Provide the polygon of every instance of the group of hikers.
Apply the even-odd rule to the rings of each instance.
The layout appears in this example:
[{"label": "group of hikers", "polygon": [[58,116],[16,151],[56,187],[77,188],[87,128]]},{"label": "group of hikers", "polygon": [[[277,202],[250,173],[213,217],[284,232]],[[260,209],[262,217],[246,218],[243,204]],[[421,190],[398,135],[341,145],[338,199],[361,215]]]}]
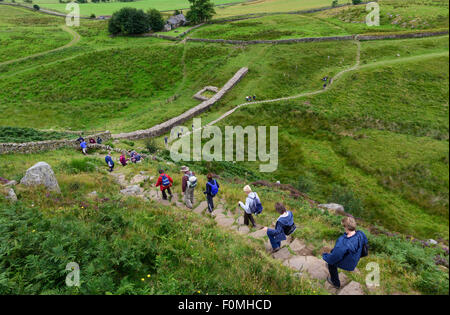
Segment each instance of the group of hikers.
[{"label": "group of hikers", "polygon": [[[135,151],[131,150],[127,152],[127,154],[130,158],[128,159],[125,155],[125,153],[122,153],[119,159],[119,161],[124,168],[126,166],[128,161],[130,161],[133,163],[140,163],[142,160],[142,156]],[[115,164],[112,158],[111,153],[109,151],[105,158],[105,161],[109,168],[108,172],[112,172],[114,170]]]},{"label": "group of hikers", "polygon": [[[339,237],[334,248],[329,252],[325,252],[321,255],[323,259],[327,264],[329,275],[326,280],[334,287],[339,289],[341,285],[338,272],[338,268],[348,271],[354,271],[361,257],[367,256],[368,252],[368,240],[366,236],[362,231],[356,230],[357,225],[354,217],[345,217],[341,222],[345,233]],[[281,249],[281,242],[287,239],[287,236],[291,235],[297,228],[294,222],[293,212],[287,210],[283,203],[277,202],[275,205],[275,209],[280,215],[277,220],[274,229],[267,227],[262,227],[265,231],[270,241],[273,254]],[[247,196],[245,204],[239,201],[239,205],[244,211],[244,224],[248,226],[250,221],[254,228],[261,228],[255,222],[253,215],[257,215],[261,213],[263,209],[260,199],[257,193],[252,191],[251,187],[248,185],[243,188]]]},{"label": "group of hikers", "polygon": [[[345,233],[339,237],[333,249],[329,252],[323,252],[322,257],[326,263],[330,274],[327,280],[334,288],[340,288],[340,283],[338,269],[353,271],[356,267],[361,257],[367,256],[368,252],[368,241],[366,236],[363,232],[356,229],[357,225],[354,217],[345,217],[341,222]],[[274,228],[264,227],[257,224],[254,217],[258,215],[264,210],[259,195],[248,185],[246,185],[243,190],[246,195],[245,203],[240,201],[238,205],[243,210],[244,224],[248,226],[250,224],[257,229],[264,229],[270,241],[272,248],[272,254],[280,250],[282,241],[286,240],[297,228],[294,222],[294,217],[292,212],[287,210],[284,204],[279,202],[275,203],[275,209],[279,215]],[[194,193],[198,183],[196,175],[186,166],[181,167],[182,179],[182,191],[184,202],[187,208],[192,209],[195,203],[194,197]],[[207,181],[204,193],[206,197],[209,213],[214,212],[214,199],[219,193],[220,185],[212,173],[207,174]],[[163,200],[171,199],[173,195],[171,188],[174,183],[173,179],[161,169],[155,186],[160,188]],[[127,153],[130,158],[128,160],[123,152],[119,159],[122,166],[126,166],[128,161],[133,163],[137,163],[141,161],[142,157],[135,151],[129,151]],[[105,159],[109,169],[109,173],[113,171],[115,164],[109,151]],[[87,154],[86,151],[87,145],[84,139],[80,136],[79,141],[83,154]],[[98,137],[96,143],[101,143],[102,139]],[[326,77],[322,80],[327,81],[329,77]],[[167,136],[165,141],[167,145]]]},{"label": "group of hikers", "polygon": [[[341,222],[345,232],[336,242],[334,249],[329,252],[324,252],[322,256],[323,260],[327,263],[329,274],[327,280],[334,288],[340,288],[341,284],[339,279],[338,268],[349,271],[353,271],[356,267],[361,257],[367,256],[368,247],[368,241],[366,236],[363,232],[356,229],[357,225],[354,217],[345,217]],[[240,201],[239,206],[243,211],[245,226],[250,224],[257,229],[264,229],[270,241],[272,248],[272,253],[279,251],[281,247],[281,242],[287,239],[297,228],[294,222],[294,217],[292,212],[287,210],[284,204],[279,202],[275,203],[275,209],[279,215],[274,228],[264,227],[257,224],[254,217],[258,215],[264,210],[259,196],[248,184],[243,189],[246,196],[245,203]],[[182,191],[184,198],[184,202],[187,208],[192,209],[194,204],[194,193],[198,183],[196,175],[186,166],[181,167],[182,179]],[[207,176],[207,181],[204,193],[207,201],[209,214],[214,211],[214,199],[219,193],[220,185],[210,172]],[[163,200],[171,199],[173,195],[171,188],[174,182],[172,178],[163,170],[159,170],[159,176],[155,185],[160,188]]]},{"label": "group of hikers", "polygon": [[[77,140],[79,142],[81,151],[85,155],[87,155],[87,144],[85,139],[84,139],[81,134]],[[103,141],[99,135],[96,140],[93,137],[89,138],[89,143],[92,144],[96,144],[94,143],[101,144],[102,144]]]},{"label": "group of hikers", "polygon": [[[130,161],[133,163],[140,163],[142,160],[142,156],[135,151],[134,150],[130,150],[126,153],[124,153],[123,152],[119,158],[119,160],[121,164],[123,167],[127,165],[128,163],[126,162]],[[129,160],[126,156],[126,154],[129,156]]]},{"label": "group of hikers", "polygon": [[327,86],[327,85],[331,85],[332,83],[332,78],[330,78],[327,76],[326,76],[321,80],[324,82],[323,86],[324,90]]},{"label": "group of hikers", "polygon": [[[195,188],[197,187],[197,178],[194,172],[193,172],[186,166],[181,167],[182,177],[182,193],[184,197],[184,202],[187,208],[192,209],[195,202],[194,197]],[[207,175],[207,182],[204,193],[206,196],[208,207],[209,213],[212,213],[214,209],[214,202],[213,198],[218,194],[220,186],[217,180],[213,178],[213,176],[211,173]],[[170,198],[174,197],[171,190],[174,180],[167,174],[163,170],[159,170],[160,175],[156,183],[156,187],[160,187],[161,192],[163,200],[168,200],[167,192]]]},{"label": "group of hikers", "polygon": [[253,97],[251,96],[246,96],[246,100],[247,102],[251,102],[252,100],[255,101],[256,101],[256,95],[253,95]]}]

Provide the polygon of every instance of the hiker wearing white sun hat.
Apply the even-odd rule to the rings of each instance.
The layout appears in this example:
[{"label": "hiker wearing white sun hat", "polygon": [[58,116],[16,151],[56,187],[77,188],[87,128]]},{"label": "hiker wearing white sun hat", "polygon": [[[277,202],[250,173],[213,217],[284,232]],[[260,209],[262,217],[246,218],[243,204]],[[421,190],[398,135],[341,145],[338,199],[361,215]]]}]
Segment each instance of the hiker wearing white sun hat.
[{"label": "hiker wearing white sun hat", "polygon": [[254,217],[253,219],[253,214],[258,214],[261,212],[257,209],[262,209],[261,203],[259,197],[257,193],[252,191],[252,188],[248,185],[246,185],[243,190],[247,194],[246,203],[244,204],[243,202],[239,202],[239,206],[244,210],[244,223],[245,225],[249,225],[249,220],[252,224],[254,228],[259,227],[255,222]]}]

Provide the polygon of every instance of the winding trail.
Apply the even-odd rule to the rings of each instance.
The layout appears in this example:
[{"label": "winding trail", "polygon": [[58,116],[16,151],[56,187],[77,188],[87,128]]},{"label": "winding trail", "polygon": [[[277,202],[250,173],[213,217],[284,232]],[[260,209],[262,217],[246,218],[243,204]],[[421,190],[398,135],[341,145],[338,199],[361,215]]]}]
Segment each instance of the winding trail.
[{"label": "winding trail", "polygon": [[4,62],[0,62],[0,66],[3,66],[33,58],[48,54],[54,52],[65,49],[71,47],[75,45],[80,41],[81,37],[77,32],[70,28],[65,25],[62,25],[61,28],[65,31],[72,35],[72,40],[68,43],[63,46],[50,50],[39,53],[34,54],[24,57],[16,59],[10,60]]},{"label": "winding trail", "polygon": [[[217,119],[205,125],[201,129],[214,125],[221,121],[225,119],[243,106],[262,104],[283,101],[295,99],[310,96],[316,95],[327,92],[335,82],[345,74],[349,72],[354,71],[360,68],[361,44],[356,38],[355,43],[357,48],[355,60],[355,64],[351,67],[341,71],[334,76],[329,84],[324,89],[308,92],[302,93],[297,95],[279,98],[274,99],[243,103],[237,106],[225,113]],[[193,132],[186,132],[183,136],[188,136]],[[194,132],[199,130],[197,128]]]}]

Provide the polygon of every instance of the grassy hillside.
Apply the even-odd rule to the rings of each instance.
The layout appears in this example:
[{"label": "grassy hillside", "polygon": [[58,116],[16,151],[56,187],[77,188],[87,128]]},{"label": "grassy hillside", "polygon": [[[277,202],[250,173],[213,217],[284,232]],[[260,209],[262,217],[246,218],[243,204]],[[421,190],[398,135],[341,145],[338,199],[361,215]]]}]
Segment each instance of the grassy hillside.
[{"label": "grassy hillside", "polygon": [[[1,293],[44,294],[229,294],[326,294],[317,282],[294,277],[292,272],[268,257],[261,242],[222,230],[213,219],[183,210],[133,198],[123,199],[118,193],[119,187],[107,173],[103,164],[103,154],[84,157],[72,150],[60,150],[41,154],[0,156],[0,172],[7,177],[19,179],[28,167],[39,161],[46,161],[52,165],[62,190],[62,195],[49,194],[40,188],[33,189],[17,186],[16,189],[20,202],[12,207],[0,198],[0,225],[3,247],[0,253]],[[381,286],[368,294],[419,293],[436,294],[448,291],[448,274],[433,263],[436,256],[447,259],[440,248],[424,247],[400,237],[390,237],[371,233],[368,226],[362,225],[369,238],[371,246],[371,260],[361,260],[358,272],[346,274],[355,281],[363,282],[367,274],[365,265],[370,262],[378,262],[382,271]],[[319,256],[322,249],[333,245],[334,239],[341,234],[340,217],[311,208],[305,201],[294,199],[286,192],[275,189],[259,187],[258,191],[265,206],[263,214],[257,218],[258,224],[269,225],[277,216],[273,206],[275,201],[283,200],[293,212],[299,227],[294,236],[305,240],[314,255]],[[165,167],[175,180],[175,192],[180,192],[179,166],[148,160],[141,164],[117,168],[116,172],[123,172],[129,178],[142,171],[154,177],[159,167]],[[226,175],[220,179],[221,187],[220,198],[225,199],[228,207],[232,207],[243,197],[240,177]],[[64,283],[65,275],[64,268],[68,261],[77,261],[82,271],[82,285],[80,289],[67,288]],[[194,166],[202,188],[205,184],[204,173],[212,169]],[[200,188],[196,193],[198,200],[203,200]],[[98,192],[98,197],[87,196],[94,190]],[[144,183],[142,187],[147,190],[150,184]]]},{"label": "grassy hillside", "polygon": [[71,36],[60,28],[61,21],[56,18],[47,16],[43,17],[37,17],[36,14],[24,9],[17,9],[6,6],[2,6],[0,13],[0,48],[0,65],[5,61],[16,59],[56,48],[64,45],[70,41]]},{"label": "grassy hillside", "polygon": [[[68,130],[127,132],[150,127],[181,114],[200,102],[191,97],[206,85],[221,87],[243,66],[250,71],[221,101],[200,116],[204,125],[245,102],[245,95],[255,95],[258,101],[289,97],[293,99],[260,104],[249,103],[218,123],[221,128],[231,125],[248,126],[279,126],[279,166],[276,172],[267,174],[258,172],[259,163],[188,163],[199,175],[200,187],[205,184],[204,175],[210,171],[220,175],[221,196],[230,210],[243,198],[242,185],[258,180],[290,184],[320,203],[337,202],[358,219],[361,227],[370,237],[371,257],[361,261],[357,272],[346,274],[351,280],[364,283],[369,262],[378,262],[382,271],[381,286],[367,294],[448,294],[448,253],[439,246],[422,246],[416,239],[433,239],[449,246],[449,110],[449,45],[448,36],[399,40],[316,42],[282,45],[235,45],[168,41],[150,37],[109,37],[106,21],[83,20],[79,28],[63,29],[64,19],[22,9],[0,6],[0,142],[23,142],[74,137]],[[41,188],[14,187],[20,201],[13,206],[5,200],[0,186],[0,285],[1,294],[327,294],[321,283],[298,278],[288,269],[271,259],[260,240],[249,239],[220,228],[213,219],[151,201],[121,197],[119,186],[105,170],[104,152],[93,152],[87,157],[68,149],[45,153],[0,155],[0,177],[19,181],[27,169],[40,160],[52,164],[62,190],[62,195],[49,194]],[[265,14],[331,5],[331,0],[258,0],[217,9],[218,18],[255,13],[263,15],[255,19],[206,25],[188,36],[233,39],[276,39],[368,33],[392,33],[448,29],[448,0],[380,0],[382,27],[374,29],[360,23],[365,15],[364,6],[335,9],[307,15]],[[296,199],[286,191],[263,186],[257,188],[266,209],[257,222],[269,226],[277,217],[273,203],[282,200],[293,212],[299,227],[294,236],[305,241],[312,254],[317,257],[341,235],[340,217],[318,210],[302,198]],[[159,168],[166,168],[176,178],[175,191],[180,191],[179,165],[168,163],[168,151],[159,151],[160,160],[116,169],[130,178],[142,171],[154,177]],[[79,291],[64,286],[65,263],[77,260],[83,267],[83,286]],[[175,8],[186,1],[143,0],[129,3],[100,3],[102,12],[115,6],[148,5]],[[112,146],[140,151],[162,145],[163,139],[108,142]],[[323,76],[335,77],[342,73],[329,89],[323,89]],[[35,0],[38,4],[60,5],[52,0]],[[150,183],[144,183],[141,188],[150,189]],[[196,198],[204,200],[200,189]],[[95,190],[98,198],[88,195]]]},{"label": "grassy hillside", "polygon": [[364,67],[359,71],[349,74],[328,92],[317,96],[284,102],[251,106],[239,110],[220,125],[280,125],[280,168],[271,176],[275,179],[301,186],[306,185],[309,193],[323,202],[337,202],[343,194],[341,187],[355,195],[354,199],[359,200],[350,212],[394,230],[423,237],[434,237],[448,240],[448,140],[448,71],[448,56],[432,56],[428,58],[418,58],[396,63],[377,63],[377,67]]}]

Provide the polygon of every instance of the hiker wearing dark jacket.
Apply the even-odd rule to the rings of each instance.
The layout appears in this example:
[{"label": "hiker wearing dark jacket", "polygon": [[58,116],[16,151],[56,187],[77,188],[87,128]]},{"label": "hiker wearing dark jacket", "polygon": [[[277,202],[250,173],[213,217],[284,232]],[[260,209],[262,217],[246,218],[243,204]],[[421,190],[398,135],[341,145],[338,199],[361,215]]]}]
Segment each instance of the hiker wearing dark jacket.
[{"label": "hiker wearing dark jacket", "polygon": [[212,174],[210,172],[207,176],[208,181],[206,185],[206,191],[203,193],[206,195],[208,204],[208,209],[209,213],[212,213],[214,209],[214,203],[213,199],[216,195],[220,186],[218,182],[214,179]]},{"label": "hiker wearing dark jacket", "polygon": [[114,163],[111,156],[111,155],[110,151],[105,158],[105,162],[106,162],[110,169],[109,168],[109,172],[112,172],[114,168]]},{"label": "hiker wearing dark jacket", "polygon": [[353,271],[356,267],[361,257],[361,253],[363,249],[363,246],[369,244],[366,235],[361,231],[356,231],[356,222],[354,218],[350,217],[346,217],[341,221],[345,229],[345,234],[340,237],[336,242],[334,249],[329,253],[323,253],[323,259],[327,262],[330,275],[326,280],[335,287],[340,289],[340,282],[338,272],[338,268],[348,271]]},{"label": "hiker wearing dark jacket", "polygon": [[163,200],[167,200],[167,197],[166,190],[169,194],[170,198],[174,197],[173,196],[170,187],[172,187],[173,183],[173,180],[169,175],[165,174],[163,170],[159,170],[159,173],[160,175],[157,181],[156,186],[156,187],[160,186],[160,189],[162,193],[163,199]]},{"label": "hiker wearing dark jacket", "polygon": [[275,227],[275,230],[267,227],[264,228],[269,238],[270,242],[272,246],[272,253],[276,252],[280,249],[282,241],[286,240],[286,230],[288,230],[295,225],[294,224],[293,215],[291,211],[287,211],[285,207],[282,203],[276,203],[275,206],[276,211],[281,215],[277,220]]}]

